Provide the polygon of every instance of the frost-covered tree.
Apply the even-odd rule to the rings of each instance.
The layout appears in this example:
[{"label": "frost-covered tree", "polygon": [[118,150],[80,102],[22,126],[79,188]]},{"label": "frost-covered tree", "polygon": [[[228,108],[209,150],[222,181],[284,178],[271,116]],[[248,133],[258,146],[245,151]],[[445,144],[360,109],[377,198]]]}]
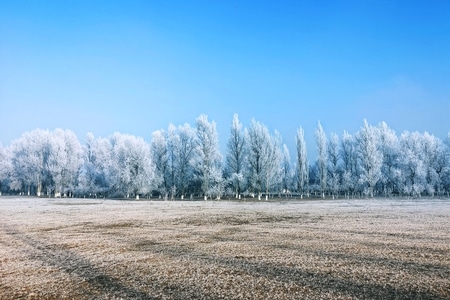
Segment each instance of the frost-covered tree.
[{"label": "frost-covered tree", "polygon": [[235,114],[233,118],[231,129],[230,137],[227,144],[227,150],[226,163],[225,170],[232,186],[235,192],[235,197],[239,199],[242,189],[245,184],[244,176],[246,155],[245,148],[245,134],[241,123],[237,114]]},{"label": "frost-covered tree", "polygon": [[267,151],[263,157],[265,158],[265,165],[263,174],[265,179],[266,196],[266,200],[268,200],[268,196],[270,192],[277,188],[282,181],[282,175],[283,170],[282,165],[283,161],[283,157],[281,148],[282,140],[281,134],[277,131],[275,131],[274,135],[270,135],[270,138],[266,148],[262,149]]},{"label": "frost-covered tree", "polygon": [[182,126],[178,127],[178,145],[176,145],[176,174],[177,183],[176,188],[180,193],[183,199],[186,192],[188,186],[190,182],[189,181],[193,176],[193,169],[195,150],[196,146],[195,133],[194,129],[192,129],[190,125],[186,123]]},{"label": "frost-covered tree", "polygon": [[328,165],[328,185],[330,190],[332,194],[333,199],[338,196],[339,187],[340,183],[339,157],[339,148],[338,150],[339,142],[338,134],[332,133],[329,140],[327,147]]},{"label": "frost-covered tree", "polygon": [[117,193],[128,198],[132,193],[138,200],[140,195],[150,192],[154,186],[154,181],[155,177],[154,166],[151,161],[150,147],[142,138],[126,134],[116,133],[111,137],[112,153],[112,162],[111,167],[112,185]]},{"label": "frost-covered tree", "polygon": [[296,139],[297,161],[296,169],[297,183],[297,187],[302,199],[305,192],[307,193],[309,182],[309,168],[307,160],[307,152],[306,143],[304,137],[304,130],[300,127],[297,131]]},{"label": "frost-covered tree", "polygon": [[403,192],[407,195],[418,196],[420,197],[425,188],[426,176],[426,170],[423,159],[422,146],[422,138],[420,133],[416,132],[412,132],[405,131],[400,137],[400,145],[401,157],[400,161],[402,169],[400,182]]},{"label": "frost-covered tree", "polygon": [[170,176],[169,167],[169,161],[170,161],[168,145],[164,130],[157,130],[152,133],[151,148],[152,160],[155,165],[155,177],[158,182],[158,189],[162,196],[163,194],[166,201],[167,197],[170,191],[171,186],[169,176]]},{"label": "frost-covered tree", "polygon": [[442,182],[443,188],[447,193],[447,196],[450,196],[450,132],[449,132],[444,144],[444,155],[443,159],[446,164],[447,168],[443,170],[442,178]]},{"label": "frost-covered tree", "polygon": [[447,146],[443,143],[441,141],[440,145],[441,149],[439,151],[435,162],[434,167],[433,167],[436,173],[436,192],[438,196],[443,195],[444,191],[445,191],[448,179],[450,175],[450,159],[446,153],[447,151]]},{"label": "frost-covered tree", "polygon": [[17,190],[25,192],[29,195],[34,191],[37,196],[40,196],[44,188],[48,186],[48,190],[51,191],[51,178],[49,174],[49,168],[48,164],[51,151],[50,142],[50,133],[48,130],[36,129],[32,131],[24,133],[21,138],[14,141],[11,145],[11,173],[10,188],[13,190]]},{"label": "frost-covered tree", "polygon": [[[172,200],[179,194],[183,200],[189,186],[193,184],[194,160],[195,156],[196,142],[195,130],[188,124],[186,123],[177,127],[173,124],[169,124],[165,140],[167,151],[162,157],[165,162],[160,167],[166,166],[165,176],[163,180],[163,183],[166,190],[164,197],[166,198],[169,193]],[[162,137],[160,135],[159,148],[159,154],[164,154]]]},{"label": "frost-covered tree", "polygon": [[291,192],[293,175],[292,172],[291,164],[291,160],[289,150],[286,144],[283,144],[282,155],[282,164],[281,168],[282,176],[282,189],[286,196]]},{"label": "frost-covered tree", "polygon": [[318,167],[320,186],[322,197],[325,198],[325,194],[327,187],[327,159],[328,161],[327,152],[327,139],[324,131],[322,126],[320,122],[318,122],[318,126],[315,132],[316,141],[318,152]]},{"label": "frost-covered tree", "polygon": [[[173,200],[177,192],[176,192],[178,184],[177,175],[178,177],[178,163],[179,159],[178,159],[180,143],[180,138],[175,125],[169,124],[167,135],[167,144],[168,166],[167,184],[169,188],[170,187],[169,191],[172,199]],[[167,198],[167,195],[164,196]]]},{"label": "frost-covered tree", "polygon": [[93,133],[88,133],[86,137],[86,141],[83,147],[83,162],[78,174],[78,193],[85,196],[99,197],[101,195],[104,197],[110,192],[110,182],[111,158],[112,152],[110,140],[107,138],[95,138]]},{"label": "frost-covered tree", "polygon": [[48,170],[51,177],[52,186],[55,196],[69,196],[74,191],[78,172],[82,162],[82,149],[77,137],[72,131],[68,130],[56,129],[50,136],[49,143],[50,141],[50,154],[48,160]]},{"label": "frost-covered tree", "polygon": [[354,194],[357,188],[357,183],[359,175],[358,169],[357,156],[356,142],[354,136],[345,131],[344,131],[341,142],[340,153],[342,164],[342,181],[341,186],[346,192],[347,198],[352,194]]},{"label": "frost-covered tree", "polygon": [[380,180],[383,186],[383,190],[385,195],[387,196],[391,194],[396,190],[399,190],[398,183],[399,178],[398,178],[400,170],[399,169],[399,158],[400,154],[399,149],[399,141],[395,131],[390,128],[385,122],[381,122],[378,127],[379,129],[379,148],[381,152],[383,160],[381,168],[381,176]]},{"label": "frost-covered tree", "polygon": [[[196,173],[201,183],[201,187],[205,201],[209,197],[213,196],[218,190],[216,186],[217,184],[222,185],[221,159],[222,159],[219,149],[218,142],[218,136],[216,128],[216,124],[214,121],[209,122],[207,115],[201,114],[196,121],[196,134],[197,138],[196,157]],[[215,196],[220,197],[220,194]]]},{"label": "frost-covered tree", "polygon": [[264,180],[264,176],[265,160],[264,156],[267,150],[263,150],[268,147],[268,143],[270,142],[270,136],[267,127],[259,122],[252,120],[251,126],[247,132],[247,140],[246,144],[248,149],[248,174],[250,185],[254,192],[258,194],[258,200],[261,200],[261,193],[263,189]]},{"label": "frost-covered tree", "polygon": [[279,181],[280,175],[280,160],[279,139],[277,135],[271,136],[267,127],[259,122],[253,120],[247,134],[247,142],[246,142],[248,154],[248,175],[251,188],[258,196],[258,200],[261,200],[262,191],[266,190],[266,198],[268,195],[269,189]]},{"label": "frost-covered tree", "polygon": [[33,190],[36,195],[40,196],[45,188],[49,196],[52,192],[57,196],[63,195],[74,191],[78,173],[81,163],[81,146],[77,138],[74,133],[68,130],[57,129],[51,132],[47,130],[36,129],[30,132],[25,133],[21,138],[13,142],[12,146],[11,177],[10,187],[13,189],[26,191],[29,196]]},{"label": "frost-covered tree", "polygon": [[9,147],[3,147],[0,143],[0,197],[2,194],[3,188],[8,184],[8,180],[10,177],[12,167],[11,164],[11,152]]},{"label": "frost-covered tree", "polygon": [[364,188],[367,195],[373,198],[374,194],[374,190],[375,186],[381,177],[381,168],[383,160],[382,154],[378,147],[379,141],[379,132],[378,128],[368,124],[367,120],[364,120],[364,125],[356,135],[356,139],[358,148],[358,156],[360,169],[361,171],[359,179]]},{"label": "frost-covered tree", "polygon": [[423,159],[426,174],[425,179],[426,181],[425,188],[429,196],[433,196],[437,193],[440,194],[442,185],[442,177],[446,171],[448,167],[447,161],[445,159],[445,152],[444,145],[441,140],[427,132],[422,135],[422,161]]}]

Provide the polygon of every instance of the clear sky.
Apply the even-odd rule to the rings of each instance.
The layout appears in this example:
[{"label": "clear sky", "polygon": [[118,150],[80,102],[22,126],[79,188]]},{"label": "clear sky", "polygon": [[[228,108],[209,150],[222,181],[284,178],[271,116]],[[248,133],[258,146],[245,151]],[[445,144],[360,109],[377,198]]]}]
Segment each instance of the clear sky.
[{"label": "clear sky", "polygon": [[314,130],[319,119],[327,134],[335,132],[341,135],[344,129],[354,134],[361,126],[365,117],[373,125],[385,120],[399,134],[405,130],[428,131],[443,139],[450,130],[450,1],[397,1],[393,0],[339,1],[118,1],[81,0],[43,1],[0,0],[0,143],[7,145],[24,132],[38,127],[46,129],[62,128],[73,130],[82,142],[89,130],[97,136],[107,136],[116,131],[142,136],[149,141],[152,131],[167,127],[170,122],[177,125],[187,122],[193,125],[197,116],[204,113],[217,122],[222,150],[226,142],[233,114],[237,112],[246,127],[253,118],[280,132],[293,152],[296,129],[301,126],[305,129],[309,149],[315,149]]}]

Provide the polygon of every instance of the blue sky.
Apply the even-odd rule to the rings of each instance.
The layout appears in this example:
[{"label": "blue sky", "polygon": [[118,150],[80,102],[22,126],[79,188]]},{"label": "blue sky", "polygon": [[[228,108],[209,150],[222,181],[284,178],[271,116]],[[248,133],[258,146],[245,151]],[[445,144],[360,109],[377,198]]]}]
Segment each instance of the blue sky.
[{"label": "blue sky", "polygon": [[7,145],[24,132],[37,128],[61,128],[73,130],[83,143],[86,132],[92,131],[96,136],[107,136],[117,131],[141,136],[149,140],[153,130],[167,127],[169,123],[180,124],[187,122],[193,125],[197,116],[204,113],[217,122],[222,151],[226,142],[233,114],[238,113],[244,125],[248,126],[253,118],[280,132],[293,152],[295,131],[301,126],[305,129],[309,150],[315,152],[314,131],[319,119],[327,133],[348,131],[354,133],[361,127],[364,117],[373,125],[385,120],[399,134],[405,130],[428,131],[444,139],[450,130],[450,1],[444,1],[115,1],[19,1],[1,1],[0,6],[0,143]]}]

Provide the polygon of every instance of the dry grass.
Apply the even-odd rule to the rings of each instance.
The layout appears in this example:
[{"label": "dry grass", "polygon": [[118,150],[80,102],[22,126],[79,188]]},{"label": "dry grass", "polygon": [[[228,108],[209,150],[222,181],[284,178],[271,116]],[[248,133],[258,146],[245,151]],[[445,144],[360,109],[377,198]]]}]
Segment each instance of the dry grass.
[{"label": "dry grass", "polygon": [[65,200],[22,198],[0,198],[0,299],[450,299],[450,201],[433,199],[417,201],[370,200],[235,203],[237,202],[174,202]]}]

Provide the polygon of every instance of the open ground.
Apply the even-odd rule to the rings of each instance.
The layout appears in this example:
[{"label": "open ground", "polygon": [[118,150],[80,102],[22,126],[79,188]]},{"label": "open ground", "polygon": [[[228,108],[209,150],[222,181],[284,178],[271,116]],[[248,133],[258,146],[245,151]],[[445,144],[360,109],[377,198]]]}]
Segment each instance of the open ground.
[{"label": "open ground", "polygon": [[0,299],[450,299],[450,201],[443,199],[397,200],[389,199],[363,200],[320,200],[256,202],[208,201],[129,201],[107,200],[18,198],[0,197]]}]

